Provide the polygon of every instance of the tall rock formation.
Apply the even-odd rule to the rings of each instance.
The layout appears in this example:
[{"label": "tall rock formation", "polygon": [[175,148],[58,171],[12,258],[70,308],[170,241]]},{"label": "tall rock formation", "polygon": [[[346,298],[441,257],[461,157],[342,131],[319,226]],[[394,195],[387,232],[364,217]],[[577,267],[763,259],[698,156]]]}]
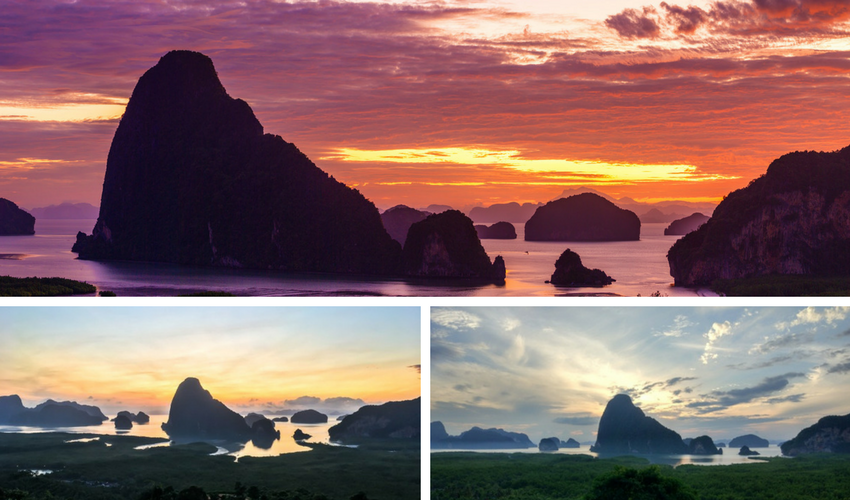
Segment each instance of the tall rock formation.
[{"label": "tall rock formation", "polygon": [[386,274],[397,272],[401,247],[388,236],[375,206],[355,190],[329,177],[293,145],[272,134],[266,134],[246,102],[228,96],[208,56],[195,52],[173,50],[140,78],[118,127],[109,152],[98,220],[90,236],[79,233],[73,249],[83,259],[152,261],[196,265],[272,269],[295,272],[320,272]]},{"label": "tall rock formation", "polygon": [[772,162],[765,174],[742,189],[732,192],[721,202],[708,222],[676,242],[667,253],[670,270],[676,285],[687,286],[707,285],[717,279],[743,278],[772,274],[820,275],[825,276],[850,275],[850,191],[850,146],[836,152],[798,152],[787,154]]},{"label": "tall rock formation", "polygon": [[21,209],[13,202],[4,198],[0,198],[0,236],[23,235],[34,235],[34,226],[36,219],[32,215]]},{"label": "tall rock formation", "polygon": [[641,222],[635,213],[618,207],[613,203],[598,195],[591,193],[584,193],[565,198],[557,199],[537,209],[533,216],[525,224],[525,241],[616,241],[639,240]]},{"label": "tall rock formation", "polygon": [[203,388],[197,378],[186,378],[178,387],[172,400],[167,423],[162,424],[162,428],[171,438],[228,439],[247,442],[251,435],[251,429],[246,423],[242,416],[226,407],[223,403],[213,398],[209,392]]},{"label": "tall rock formation", "polygon": [[782,444],[781,448],[783,455],[794,456],[803,454],[831,452],[836,453],[850,453],[850,414],[842,416],[829,416],[821,418],[817,423],[800,431],[796,437]]},{"label": "tall rock formation", "polygon": [[597,440],[591,451],[606,454],[626,454],[630,453],[649,454],[684,454],[689,451],[679,434],[665,427],[654,419],[645,415],[643,411],[635,406],[628,395],[620,394],[611,399],[608,403],[600,420],[597,435]]},{"label": "tall rock formation", "polygon": [[555,270],[550,279],[550,283],[557,286],[590,287],[600,287],[612,284],[615,280],[599,269],[591,269],[584,266],[579,255],[568,248],[563,252],[555,263]]},{"label": "tall rock formation", "polygon": [[504,262],[491,262],[479,239],[471,219],[455,209],[437,214],[431,215],[410,227],[403,251],[403,266],[405,274],[412,277],[443,278],[469,278],[503,282],[505,278]]},{"label": "tall rock formation", "polygon": [[352,414],[344,417],[341,422],[329,429],[329,436],[332,441],[344,442],[366,438],[377,439],[418,439],[421,433],[421,397],[411,400],[390,402],[380,405],[368,405],[362,407]]}]

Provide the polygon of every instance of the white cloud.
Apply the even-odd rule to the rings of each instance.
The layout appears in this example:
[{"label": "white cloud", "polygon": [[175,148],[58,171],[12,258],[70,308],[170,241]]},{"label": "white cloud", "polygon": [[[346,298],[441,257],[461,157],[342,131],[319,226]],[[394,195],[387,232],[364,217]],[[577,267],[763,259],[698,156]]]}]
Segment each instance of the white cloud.
[{"label": "white cloud", "polygon": [[813,324],[822,323],[831,324],[845,319],[850,311],[850,307],[843,307],[825,308],[820,310],[810,306],[797,313],[795,319],[790,322],[780,322],[775,325],[779,329],[786,329],[805,324]]},{"label": "white cloud", "polygon": [[481,324],[481,318],[473,314],[460,310],[442,309],[432,310],[431,318],[434,323],[444,327],[459,331],[464,330],[477,329]]},{"label": "white cloud", "polygon": [[688,328],[696,325],[696,323],[689,321],[687,317],[683,315],[677,315],[674,319],[672,324],[663,331],[655,334],[657,336],[680,337],[688,332],[684,331]]},{"label": "white cloud", "polygon": [[704,352],[700,359],[703,364],[708,364],[709,361],[718,358],[717,354],[712,352],[714,349],[714,345],[719,339],[732,333],[731,329],[733,325],[728,321],[721,323],[714,322],[711,328],[704,336],[707,340],[706,344],[704,348]]}]

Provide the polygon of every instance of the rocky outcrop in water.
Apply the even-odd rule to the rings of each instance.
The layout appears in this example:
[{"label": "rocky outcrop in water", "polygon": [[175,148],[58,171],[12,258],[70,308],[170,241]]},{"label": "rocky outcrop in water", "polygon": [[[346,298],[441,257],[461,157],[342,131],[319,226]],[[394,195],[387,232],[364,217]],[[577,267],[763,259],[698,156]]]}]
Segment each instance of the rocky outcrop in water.
[{"label": "rocky outcrop in water", "polygon": [[376,207],[361,194],[330,177],[290,143],[275,135],[266,134],[246,102],[228,96],[208,56],[195,52],[175,51],[168,53],[139,79],[115,134],[109,151],[98,220],[90,237],[80,232],[73,250],[83,259],[107,260],[111,259],[306,272],[397,274],[401,248],[385,231]]},{"label": "rocky outcrop in water", "polygon": [[475,225],[474,227],[478,235],[479,239],[516,239],[517,237],[515,227],[509,222],[500,221],[490,226],[482,225]]},{"label": "rocky outcrop in water", "polygon": [[632,402],[630,397],[624,394],[619,394],[609,401],[604,411],[599,424],[596,444],[591,447],[591,451],[604,454],[682,454],[687,453],[688,449],[679,434],[665,427],[654,419],[645,415],[643,411],[636,407]]},{"label": "rocky outcrop in water", "polygon": [[136,414],[128,411],[119,411],[115,419],[111,419],[115,422],[117,418],[122,416],[126,418],[131,422],[135,424],[149,424],[150,418],[148,415],[141,411]]},{"label": "rocky outcrop in water", "polygon": [[410,225],[425,219],[431,212],[422,211],[403,205],[398,205],[386,210],[381,215],[381,219],[384,226],[391,237],[396,241],[403,246],[405,242]]},{"label": "rocky outcrop in water", "polygon": [[405,274],[410,277],[433,278],[471,278],[498,282],[505,280],[504,261],[500,265],[491,262],[478,237],[471,220],[459,211],[450,210],[442,213],[431,215],[410,227],[404,247],[402,260]]},{"label": "rocky outcrop in water", "polygon": [[119,415],[113,419],[115,429],[120,430],[130,430],[133,426],[133,422],[125,415]]},{"label": "rocky outcrop in water", "polygon": [[781,448],[783,455],[792,456],[813,453],[850,453],[850,414],[842,416],[829,416],[821,418],[817,423],[800,431],[796,437],[782,444]]},{"label": "rocky outcrop in water", "polygon": [[561,441],[560,446],[562,448],[580,448],[580,443],[574,439],[572,438],[568,438],[567,442]]},{"label": "rocky outcrop in water", "polygon": [[272,419],[275,422],[287,422],[289,421],[288,417],[282,416],[280,417],[276,417]]},{"label": "rocky outcrop in water", "polygon": [[4,198],[0,198],[0,236],[25,235],[31,235],[35,234],[34,227],[36,219],[32,215],[21,209],[13,202]]},{"label": "rocky outcrop in water", "polygon": [[622,209],[600,196],[592,193],[584,193],[550,202],[538,209],[525,225],[525,241],[616,241],[639,240],[641,222],[634,212]]},{"label": "rocky outcrop in water", "polygon": [[228,408],[221,402],[213,398],[210,393],[202,387],[198,379],[194,378],[186,378],[178,387],[172,400],[167,422],[162,424],[162,428],[171,438],[224,439],[239,441],[247,441],[251,435],[251,429],[246,423],[242,416]]},{"label": "rocky outcrop in water", "polygon": [[761,454],[758,451],[752,450],[747,446],[742,446],[739,451],[737,455],[744,456],[756,456]]},{"label": "rocky outcrop in water", "polygon": [[678,240],[667,253],[670,270],[676,285],[687,286],[707,285],[718,279],[743,278],[774,274],[833,276],[850,276],[850,221],[850,147],[836,152],[798,152],[787,154],[771,163],[765,175],[753,181],[745,188],[732,192],[720,203],[709,221],[697,230]]},{"label": "rocky outcrop in water", "polygon": [[41,427],[69,427],[98,425],[108,419],[97,406],[83,405],[70,401],[58,402],[50,399],[32,408],[25,408],[19,395],[0,396],[0,425],[17,425]]},{"label": "rocky outcrop in water", "polygon": [[707,434],[690,440],[687,444],[688,449],[687,453],[694,455],[711,455],[722,454],[722,450],[718,449],[711,438]]},{"label": "rocky outcrop in water", "polygon": [[538,450],[542,452],[554,452],[559,450],[560,439],[556,437],[542,438],[538,445]]},{"label": "rocky outcrop in water", "polygon": [[743,446],[747,446],[751,448],[755,448],[756,447],[761,448],[769,446],[769,441],[758,436],[753,434],[746,434],[748,435],[739,436],[731,440],[728,445],[733,448],[737,448]]},{"label": "rocky outcrop in water", "polygon": [[275,429],[275,423],[272,421],[262,416],[258,419],[252,419],[251,428],[251,440],[254,445],[263,449],[269,449],[273,445],[274,441],[280,439],[280,431]]},{"label": "rocky outcrop in water", "polygon": [[535,448],[536,446],[528,437],[526,434],[507,431],[497,428],[484,429],[477,427],[473,427],[457,436],[453,436],[449,435],[443,439],[435,440],[432,436],[431,445],[431,449],[520,449]]},{"label": "rocky outcrop in water", "polygon": [[559,286],[586,287],[600,287],[608,285],[616,281],[599,269],[590,269],[582,265],[580,256],[569,249],[566,249],[555,263],[555,270],[550,279],[551,284]]},{"label": "rocky outcrop in water", "polygon": [[244,417],[246,423],[249,427],[253,425],[254,423],[258,421],[266,418],[266,417],[260,414],[256,413],[250,413]]},{"label": "rocky outcrop in water", "polygon": [[439,421],[435,421],[430,423],[430,437],[431,441],[440,441],[449,438],[449,435],[445,428],[444,424]]},{"label": "rocky outcrop in water", "polygon": [[687,217],[675,220],[664,230],[664,235],[685,235],[698,229],[702,225],[710,219],[710,217],[699,213],[695,213]]},{"label": "rocky outcrop in water", "polygon": [[312,436],[303,432],[301,429],[296,429],[292,436],[294,440],[299,441],[309,440]]},{"label": "rocky outcrop in water", "polygon": [[296,412],[291,416],[290,421],[294,423],[314,424],[321,423],[327,423],[328,419],[327,415],[321,413],[313,409],[309,409]]},{"label": "rocky outcrop in water", "polygon": [[329,436],[332,441],[343,442],[360,440],[365,438],[374,439],[418,439],[421,433],[421,398],[411,400],[385,403],[381,405],[368,405],[362,407],[352,414],[347,416],[339,423],[329,429]]}]

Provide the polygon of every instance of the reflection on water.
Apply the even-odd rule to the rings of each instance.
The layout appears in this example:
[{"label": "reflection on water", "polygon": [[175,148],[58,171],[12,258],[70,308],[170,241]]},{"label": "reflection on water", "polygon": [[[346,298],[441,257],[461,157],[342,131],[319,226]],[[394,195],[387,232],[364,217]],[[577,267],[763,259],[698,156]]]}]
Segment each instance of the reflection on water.
[{"label": "reflection on water", "polygon": [[[386,295],[391,296],[544,296],[586,294],[649,295],[657,292],[671,296],[703,294],[700,290],[673,287],[666,258],[667,251],[677,238],[663,235],[664,224],[642,224],[641,240],[625,242],[528,242],[523,240],[524,224],[516,224],[517,240],[482,240],[490,259],[503,255],[507,268],[507,278],[504,286],[475,283],[449,283],[438,280],[412,280],[341,277],[337,275],[295,275],[269,271],[189,267],[169,264],[126,262],[99,262],[79,260],[70,250],[78,231],[90,232],[96,221],[84,220],[37,220],[35,236],[0,236],[0,254],[17,257],[0,259],[0,275],[52,277],[63,277],[92,283],[100,290],[110,290],[121,296],[176,295],[211,290],[250,296]],[[546,283],[554,270],[554,263],[566,247],[578,253],[587,267],[599,268],[617,280],[613,285],[603,288],[557,288]]]},{"label": "reflection on water", "polygon": [[[759,452],[760,456],[754,457],[740,456],[737,449],[723,448],[723,455],[635,455],[648,460],[654,464],[661,464],[675,466],[690,464],[695,465],[726,465],[748,463],[760,463],[759,457],[777,457],[782,456],[778,445],[765,448],[752,448],[752,450]],[[536,447],[526,449],[504,450],[443,449],[430,451],[433,453],[452,452],[501,453],[541,453]],[[590,451],[586,444],[579,448],[563,448],[555,452],[545,452],[550,454],[587,455],[602,458],[612,458],[620,455],[603,455]]]},{"label": "reflection on water", "polygon": [[[245,456],[260,457],[307,451],[311,448],[296,443],[292,437],[297,428],[313,436],[306,443],[330,444],[328,429],[339,422],[333,420],[324,424],[293,424],[289,422],[275,422],[275,429],[280,431],[281,438],[272,442],[270,448],[260,448],[249,441],[245,443],[220,440],[213,440],[208,443],[216,446],[218,450],[215,454],[228,454],[237,458]],[[161,428],[161,424],[167,421],[167,415],[151,415],[149,424],[134,424],[133,429],[119,431],[115,429],[113,423],[108,421],[99,426],[61,427],[46,428],[40,427],[8,426],[0,426],[0,432],[28,433],[63,432],[85,434],[118,435],[125,435],[156,438],[161,438],[168,441],[139,446],[135,449],[146,449],[177,444],[187,444],[198,440],[169,440],[168,436]],[[65,442],[85,442],[98,440],[98,437],[69,440]]]}]

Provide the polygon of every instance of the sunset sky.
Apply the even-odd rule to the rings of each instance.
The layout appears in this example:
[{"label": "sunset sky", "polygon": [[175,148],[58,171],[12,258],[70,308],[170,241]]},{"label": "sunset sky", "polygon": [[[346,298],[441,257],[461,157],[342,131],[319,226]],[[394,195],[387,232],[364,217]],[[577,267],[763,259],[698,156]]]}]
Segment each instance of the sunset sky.
[{"label": "sunset sky", "polygon": [[67,1],[0,2],[0,194],[29,209],[70,200],[99,204],[108,148],[118,120],[138,78],[170,49],[193,49],[211,56],[229,95],[247,100],[267,131],[294,143],[324,170],[361,191],[383,209],[401,202],[418,208],[433,203],[465,207],[511,201],[548,201],[566,188],[587,185],[617,197],[627,196],[646,201],[671,198],[716,201],[763,173],[772,159],[794,150],[835,150],[849,145],[850,6],[839,0],[724,0],[689,3],[611,0],[588,2],[543,1],[337,2],[87,0]]},{"label": "sunset sky", "polygon": [[850,308],[785,307],[781,308],[584,307],[534,308],[431,308],[431,420],[441,420],[453,436],[476,425],[527,433],[535,443],[544,437],[574,438],[581,442],[594,440],[600,417],[608,401],[618,393],[630,394],[637,407],[687,438],[707,434],[723,440],[751,432],[769,439],[789,439],[824,416],[850,414],[847,392],[850,369]]},{"label": "sunset sky", "polygon": [[188,377],[196,377],[211,394],[238,412],[273,411],[311,408],[349,413],[363,405],[410,399],[420,396],[420,311],[418,307],[333,308],[283,307],[180,308],[174,307],[119,307],[0,307],[0,395],[19,394],[29,408],[47,399],[70,400],[98,406],[109,415],[121,410],[166,413],[178,384]]}]

